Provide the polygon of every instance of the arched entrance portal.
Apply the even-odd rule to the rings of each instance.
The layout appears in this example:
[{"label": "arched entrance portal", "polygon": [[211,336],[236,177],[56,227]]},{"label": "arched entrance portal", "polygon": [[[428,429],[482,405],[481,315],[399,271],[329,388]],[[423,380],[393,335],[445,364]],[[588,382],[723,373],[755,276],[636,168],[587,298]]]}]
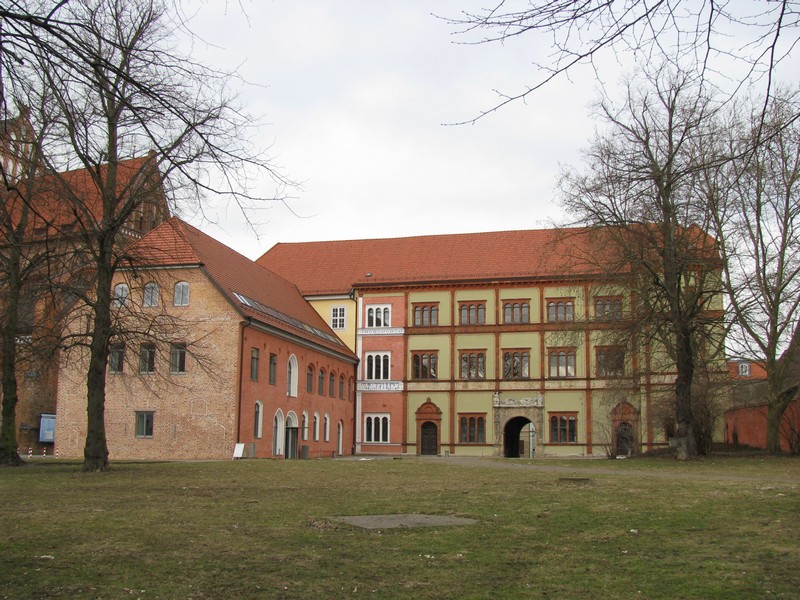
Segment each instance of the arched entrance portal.
[{"label": "arched entrance portal", "polygon": [[441,428],[441,411],[437,405],[428,398],[416,411],[417,433],[417,453],[423,455],[439,455],[439,432]]},{"label": "arched entrance portal", "polygon": [[504,428],[503,437],[504,442],[503,457],[512,458],[526,457],[531,458],[535,456],[535,427],[531,420],[525,417],[519,416],[511,419],[507,422]]},{"label": "arched entrance portal", "polygon": [[421,425],[420,432],[421,430],[420,451],[421,455],[438,455],[438,428],[435,423],[428,421]]},{"label": "arched entrance portal", "polygon": [[611,410],[612,430],[612,451],[614,456],[631,456],[635,454],[639,451],[639,444],[637,440],[637,433],[639,429],[639,411],[631,404],[627,402],[620,402]]},{"label": "arched entrance portal", "polygon": [[299,437],[298,420],[296,414],[293,412],[289,412],[286,419],[285,442],[285,459],[298,459],[298,443]]},{"label": "arched entrance portal", "polygon": [[617,426],[615,444],[617,455],[630,456],[634,453],[634,433],[633,426],[628,422],[620,422]]},{"label": "arched entrance portal", "polygon": [[[499,392],[493,394],[494,424],[495,455],[513,458],[520,457],[531,458],[544,455],[541,440],[536,440],[536,431],[543,432],[543,414],[544,398],[542,393],[532,397],[518,398],[503,398]],[[537,453],[537,443],[539,447]]]}]

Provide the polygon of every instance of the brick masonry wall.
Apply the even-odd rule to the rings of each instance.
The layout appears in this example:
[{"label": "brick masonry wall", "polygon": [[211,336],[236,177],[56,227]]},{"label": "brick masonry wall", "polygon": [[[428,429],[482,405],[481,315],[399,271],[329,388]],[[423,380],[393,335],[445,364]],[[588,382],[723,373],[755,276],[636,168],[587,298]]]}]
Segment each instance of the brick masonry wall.
[{"label": "brick masonry wall", "polygon": [[[724,413],[725,443],[733,444],[735,440],[738,444],[756,448],[766,448],[767,424],[767,405],[737,408]],[[800,397],[792,403],[784,414],[781,430],[781,447],[783,451],[790,451],[789,436],[800,434]]]},{"label": "brick masonry wall", "polygon": [[[339,453],[337,424],[342,423],[341,455],[352,454],[354,407],[354,385],[350,383],[350,393],[348,397],[348,380],[355,378],[355,368],[351,363],[291,341],[248,326],[244,331],[244,365],[242,381],[243,396],[239,432],[240,442],[254,445],[256,458],[280,458],[286,456],[285,452],[276,455],[274,421],[279,410],[284,419],[284,425],[288,426],[291,413],[298,428],[298,455],[302,446],[308,446],[308,458],[329,457]],[[288,365],[291,355],[296,357],[298,368],[297,397],[287,395]],[[250,380],[249,359],[253,348],[259,349],[259,364],[257,380]],[[255,402],[262,404],[262,434],[260,438],[255,437]],[[269,382],[269,354],[277,356],[275,384]],[[309,364],[314,368],[312,392],[307,391],[306,378]],[[319,394],[318,377],[320,367],[326,371],[324,393]],[[319,437],[314,440],[313,419],[316,413],[319,418]],[[339,382],[341,374],[345,376],[344,399],[339,397]],[[327,414],[329,421],[329,437],[325,441],[324,418]],[[330,396],[329,377],[334,372],[334,395]],[[306,434],[303,434],[303,412],[307,415]]]},{"label": "brick masonry wall", "polygon": [[[160,270],[151,275],[140,273],[137,279],[127,279],[130,286],[129,308],[118,309],[123,320],[149,326],[158,338],[155,374],[139,374],[139,346],[146,339],[132,334],[125,339],[125,359],[123,373],[109,373],[106,382],[106,431],[111,460],[144,459],[228,459],[232,457],[236,438],[236,425],[240,316],[199,269]],[[86,353],[76,350],[62,357],[58,389],[58,407],[56,425],[56,447],[62,457],[82,457],[86,428]],[[169,374],[169,342],[187,342],[186,374]],[[153,437],[136,437],[136,411],[153,411]],[[152,281],[160,287],[159,307],[141,308],[143,285]],[[173,289],[176,281],[185,281],[190,283],[189,306],[173,307]],[[126,279],[130,274],[121,274],[118,279]]]}]

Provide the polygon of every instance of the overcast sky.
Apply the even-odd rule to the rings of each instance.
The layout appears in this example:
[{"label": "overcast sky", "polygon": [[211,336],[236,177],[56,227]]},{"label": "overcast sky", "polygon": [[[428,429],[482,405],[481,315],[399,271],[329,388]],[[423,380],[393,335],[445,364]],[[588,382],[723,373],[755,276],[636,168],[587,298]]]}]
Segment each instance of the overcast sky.
[{"label": "overcast sky", "polygon": [[[257,214],[258,237],[244,226],[234,210],[217,212],[212,223],[191,219],[205,231],[253,259],[278,242],[313,241],[538,228],[559,217],[554,191],[559,163],[577,165],[593,131],[588,108],[597,91],[592,71],[550,86],[529,98],[527,103],[517,102],[470,125],[445,125],[471,119],[500,100],[495,90],[517,94],[533,77],[531,59],[536,41],[530,37],[511,45],[468,45],[455,27],[430,13],[456,17],[460,9],[485,5],[485,1],[456,2],[348,0],[266,0],[234,2],[215,1],[201,4],[191,26],[209,42],[208,59],[218,65],[237,66],[249,84],[240,91],[247,110],[267,123],[258,132],[259,143],[270,146],[274,164],[285,177],[301,182],[300,188],[287,190],[293,212],[279,205]],[[273,193],[266,181],[261,193]]]}]

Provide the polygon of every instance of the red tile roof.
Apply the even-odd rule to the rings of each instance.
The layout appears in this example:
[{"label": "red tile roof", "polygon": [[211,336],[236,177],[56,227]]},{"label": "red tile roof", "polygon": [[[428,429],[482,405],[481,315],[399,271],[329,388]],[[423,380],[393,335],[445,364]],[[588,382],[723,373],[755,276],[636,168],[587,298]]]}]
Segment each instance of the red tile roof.
[{"label": "red tile roof", "polygon": [[[30,202],[34,209],[30,222],[31,238],[40,238],[65,233],[68,228],[76,226],[80,218],[88,229],[103,217],[101,192],[87,169],[79,169],[60,173],[44,175],[36,179],[31,188],[20,187],[20,194],[31,196]],[[148,165],[152,160],[152,155],[120,161],[117,165],[117,193],[124,194],[135,187],[141,174],[149,174],[156,168],[155,164]],[[5,201],[14,219],[20,212],[22,199],[15,193],[5,192]],[[167,211],[160,180],[155,180],[152,194],[157,195],[163,211]],[[75,210],[76,204],[68,199],[69,194],[78,198],[80,211]],[[109,165],[101,165],[100,170],[101,177],[105,178]]]},{"label": "red tile roof", "polygon": [[195,266],[201,267],[228,299],[232,306],[244,316],[274,326],[308,340],[353,357],[351,353],[322,318],[304,298],[294,284],[250,260],[178,218],[173,217],[149,233],[130,248],[135,263],[143,268],[155,266]]},{"label": "red tile roof", "polygon": [[277,244],[255,261],[296,283],[305,296],[348,293],[353,286],[387,284],[526,279],[566,278],[599,272],[598,263],[587,251],[592,234],[588,228],[530,230],[340,241]]}]

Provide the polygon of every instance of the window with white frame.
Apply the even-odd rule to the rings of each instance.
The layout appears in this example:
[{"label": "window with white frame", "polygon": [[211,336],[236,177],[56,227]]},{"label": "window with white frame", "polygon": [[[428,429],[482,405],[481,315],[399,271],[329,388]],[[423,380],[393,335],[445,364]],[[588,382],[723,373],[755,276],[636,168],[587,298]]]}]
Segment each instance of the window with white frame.
[{"label": "window with white frame", "polygon": [[112,305],[116,307],[123,307],[127,305],[128,298],[129,294],[129,289],[127,284],[121,283],[114,286],[114,292],[112,301]]},{"label": "window with white frame", "polygon": [[313,441],[319,441],[319,413],[315,411],[313,419]]},{"label": "window with white frame", "polygon": [[371,305],[367,307],[366,321],[366,325],[368,328],[389,327],[391,322],[391,305]]},{"label": "window with white frame", "polygon": [[143,306],[148,307],[154,307],[158,306],[159,300],[159,289],[157,284],[153,282],[149,282],[144,286],[143,299]]},{"label": "window with white frame", "polygon": [[364,419],[364,441],[368,443],[388,443],[390,439],[390,414],[366,413]]},{"label": "window with white frame", "polygon": [[263,406],[260,401],[256,401],[254,408],[254,438],[258,439],[262,437],[263,429]]},{"label": "window with white frame", "polygon": [[289,359],[287,367],[287,396],[293,397],[297,397],[298,391],[298,381],[299,375],[298,370],[298,362],[296,356],[292,354]]},{"label": "window with white frame", "polygon": [[739,376],[744,377],[750,377],[750,364],[747,362],[743,362],[738,364],[738,372]]},{"label": "window with white frame", "polygon": [[390,353],[369,353],[366,355],[365,368],[365,380],[390,380]]},{"label": "window with white frame", "polygon": [[331,307],[331,328],[335,330],[340,329],[344,329],[346,321],[346,307],[341,306]]},{"label": "window with white frame", "polygon": [[138,411],[135,413],[136,419],[136,438],[152,438],[154,429],[153,425],[154,421],[154,413],[151,411]]},{"label": "window with white frame", "polygon": [[324,441],[327,442],[330,440],[330,419],[328,414],[326,413],[324,416]]},{"label": "window with white frame", "polygon": [[154,373],[155,369],[156,349],[154,344],[148,343],[140,345],[139,361],[140,365],[139,369],[140,373]]},{"label": "window with white frame", "polygon": [[174,287],[174,298],[173,302],[174,306],[188,306],[189,302],[189,282],[177,282]]},{"label": "window with white frame", "polygon": [[308,439],[308,414],[306,410],[302,413],[301,432],[302,440],[307,441]]},{"label": "window with white frame", "polygon": [[273,455],[278,456],[283,455],[284,449],[285,427],[284,423],[285,423],[282,411],[279,408],[274,417],[273,424]]},{"label": "window with white frame", "polygon": [[173,343],[170,347],[170,374],[181,374],[186,373],[186,367],[187,347],[186,343]]}]

